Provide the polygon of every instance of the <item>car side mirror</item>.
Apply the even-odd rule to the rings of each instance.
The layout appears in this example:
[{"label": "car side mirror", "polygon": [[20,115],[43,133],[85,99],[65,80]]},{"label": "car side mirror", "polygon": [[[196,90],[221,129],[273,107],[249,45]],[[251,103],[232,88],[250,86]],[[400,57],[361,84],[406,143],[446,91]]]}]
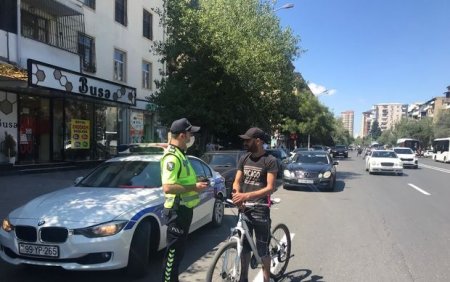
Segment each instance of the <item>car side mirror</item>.
[{"label": "car side mirror", "polygon": [[334,160],[333,165],[339,165],[339,161],[335,161]]}]

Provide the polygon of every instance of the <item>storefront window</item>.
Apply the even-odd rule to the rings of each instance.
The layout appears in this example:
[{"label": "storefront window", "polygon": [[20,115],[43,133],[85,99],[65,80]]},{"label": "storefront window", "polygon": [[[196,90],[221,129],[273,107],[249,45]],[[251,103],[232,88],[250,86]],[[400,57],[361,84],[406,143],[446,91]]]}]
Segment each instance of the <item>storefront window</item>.
[{"label": "storefront window", "polygon": [[91,143],[91,139],[93,115],[93,104],[75,100],[66,99],[65,104],[65,125],[64,144],[65,160],[71,161],[84,160],[89,160],[94,158],[93,153],[94,151]]},{"label": "storefront window", "polygon": [[48,162],[50,159],[50,99],[42,98],[31,96],[19,96],[19,146],[19,161],[24,163],[31,162]]},{"label": "storefront window", "polygon": [[63,112],[64,106],[63,99],[61,98],[53,100],[53,158],[54,161],[60,161],[64,159],[64,153],[65,145],[70,145],[64,143],[64,117]]},{"label": "storefront window", "polygon": [[117,107],[111,107],[99,105],[96,105],[95,118],[95,145],[96,147],[95,152],[97,159],[105,159],[110,157],[116,155],[119,136],[118,131],[118,112]]}]

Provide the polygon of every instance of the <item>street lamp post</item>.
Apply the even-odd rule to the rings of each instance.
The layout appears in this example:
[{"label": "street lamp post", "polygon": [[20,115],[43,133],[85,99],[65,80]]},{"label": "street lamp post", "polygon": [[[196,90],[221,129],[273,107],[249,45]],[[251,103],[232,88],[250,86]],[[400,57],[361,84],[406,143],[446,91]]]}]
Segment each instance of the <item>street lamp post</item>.
[{"label": "street lamp post", "polygon": [[282,9],[289,9],[294,7],[294,4],[292,3],[287,3],[285,4],[280,7],[275,9],[274,12],[278,11]]}]

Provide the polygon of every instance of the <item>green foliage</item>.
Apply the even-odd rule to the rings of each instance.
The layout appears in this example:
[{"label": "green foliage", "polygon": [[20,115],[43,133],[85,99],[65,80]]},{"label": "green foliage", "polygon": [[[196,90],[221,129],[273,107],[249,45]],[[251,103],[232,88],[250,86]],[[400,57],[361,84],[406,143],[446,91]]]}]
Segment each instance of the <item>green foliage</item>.
[{"label": "green foliage", "polygon": [[369,133],[372,138],[372,140],[376,140],[381,136],[382,132],[379,126],[378,121],[375,120],[372,125]]},{"label": "green foliage", "polygon": [[148,100],[158,105],[158,112],[164,124],[169,124],[173,120],[183,116],[188,117],[192,123],[201,125],[203,133],[225,138],[238,135],[250,126],[257,125],[269,131],[272,124],[279,124],[283,122],[286,109],[292,108],[292,94],[294,79],[292,60],[299,54],[298,38],[293,35],[290,29],[282,30],[278,19],[274,13],[271,1],[248,0],[200,0],[193,2],[182,0],[165,1],[166,15],[164,24],[167,31],[167,41],[155,44],[155,50],[162,58],[162,62],[167,63],[167,72],[162,80],[157,82],[158,91]]},{"label": "green foliage", "polygon": [[351,136],[349,132],[344,126],[343,122],[341,118],[339,118],[335,120],[334,126],[334,130],[332,134],[333,140],[335,145],[340,144],[349,146],[354,140]]},{"label": "green foliage", "polygon": [[444,110],[439,112],[435,123],[433,129],[434,134],[434,138],[441,138],[450,137],[450,110]]}]

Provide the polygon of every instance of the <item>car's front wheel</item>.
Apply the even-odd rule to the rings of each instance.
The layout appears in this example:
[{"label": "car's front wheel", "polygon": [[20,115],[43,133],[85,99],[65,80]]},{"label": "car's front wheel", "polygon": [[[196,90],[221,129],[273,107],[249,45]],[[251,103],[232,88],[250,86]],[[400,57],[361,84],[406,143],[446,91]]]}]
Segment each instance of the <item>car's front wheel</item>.
[{"label": "car's front wheel", "polygon": [[132,241],[130,246],[128,264],[127,271],[131,276],[136,277],[143,277],[148,273],[149,267],[150,238],[151,236],[151,224],[147,221],[142,221],[136,229],[133,235]]},{"label": "car's front wheel", "polygon": [[220,199],[215,199],[214,207],[213,212],[211,224],[212,226],[217,227],[221,226],[224,214],[224,206],[223,201],[219,200]]}]

